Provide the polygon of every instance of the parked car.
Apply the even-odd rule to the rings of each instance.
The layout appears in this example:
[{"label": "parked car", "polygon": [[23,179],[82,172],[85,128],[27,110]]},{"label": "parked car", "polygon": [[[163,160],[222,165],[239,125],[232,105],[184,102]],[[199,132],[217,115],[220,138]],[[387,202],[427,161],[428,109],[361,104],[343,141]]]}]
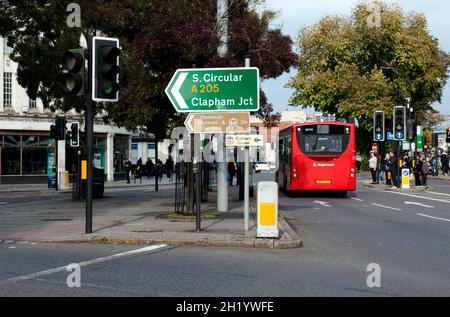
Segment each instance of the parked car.
[{"label": "parked car", "polygon": [[256,173],[263,171],[270,171],[270,166],[268,162],[264,162],[262,161],[255,164],[255,172],[258,172]]}]

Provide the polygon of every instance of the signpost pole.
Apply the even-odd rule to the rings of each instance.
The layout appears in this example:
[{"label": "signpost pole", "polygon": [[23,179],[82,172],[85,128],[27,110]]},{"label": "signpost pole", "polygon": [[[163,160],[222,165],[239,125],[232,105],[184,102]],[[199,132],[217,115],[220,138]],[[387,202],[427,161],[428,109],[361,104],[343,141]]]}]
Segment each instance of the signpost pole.
[{"label": "signpost pole", "polygon": [[200,164],[201,154],[199,153],[200,149],[200,134],[195,134],[192,145],[195,150],[195,160],[193,163],[193,168],[195,183],[195,193],[196,191],[195,200],[196,222],[196,232],[201,232],[201,185],[200,168]]},{"label": "signpost pole", "polygon": [[[222,159],[218,161],[217,174],[217,211],[222,212],[228,211],[228,195],[227,168],[226,155],[225,138],[223,133],[222,136],[224,141],[222,145]],[[225,56],[228,52],[228,0],[217,0],[217,19],[218,31],[221,44],[218,46],[217,51],[220,56]]]},{"label": "signpost pole", "polygon": [[85,103],[86,109],[86,120],[85,124],[86,140],[86,148],[87,170],[86,193],[86,219],[85,230],[86,234],[92,233],[92,220],[93,198],[93,158],[92,154],[93,136],[93,126],[94,110],[95,104],[92,98],[92,82],[91,77],[92,67],[91,63],[93,54],[92,53],[92,39],[93,38],[89,37],[88,42],[88,48],[87,52],[89,64],[88,88],[88,92],[86,95]]},{"label": "signpost pole", "polygon": [[[245,159],[244,168],[244,220],[244,230],[247,231],[249,230],[249,148],[250,147],[246,146],[244,152],[244,161]],[[245,58],[245,67],[250,67],[250,58]]]}]

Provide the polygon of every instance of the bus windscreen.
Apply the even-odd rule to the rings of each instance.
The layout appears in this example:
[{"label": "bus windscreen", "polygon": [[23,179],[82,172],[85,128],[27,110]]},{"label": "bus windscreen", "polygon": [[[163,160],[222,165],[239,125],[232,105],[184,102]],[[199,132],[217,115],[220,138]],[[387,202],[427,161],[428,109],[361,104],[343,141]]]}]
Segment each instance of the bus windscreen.
[{"label": "bus windscreen", "polygon": [[350,129],[348,126],[336,125],[308,125],[308,126],[297,127],[297,137],[301,151],[305,154],[315,155],[322,154],[328,154],[335,155],[342,154],[347,148],[349,141]]}]

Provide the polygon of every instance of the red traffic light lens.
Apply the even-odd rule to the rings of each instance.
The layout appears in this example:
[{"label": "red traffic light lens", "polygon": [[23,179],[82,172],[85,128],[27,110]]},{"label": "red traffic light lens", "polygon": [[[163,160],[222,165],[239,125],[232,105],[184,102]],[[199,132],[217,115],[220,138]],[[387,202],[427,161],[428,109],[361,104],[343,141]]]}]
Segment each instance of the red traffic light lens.
[{"label": "red traffic light lens", "polygon": [[62,62],[63,68],[69,71],[70,72],[79,72],[83,66],[83,58],[80,53],[69,51],[68,51],[63,55]]}]

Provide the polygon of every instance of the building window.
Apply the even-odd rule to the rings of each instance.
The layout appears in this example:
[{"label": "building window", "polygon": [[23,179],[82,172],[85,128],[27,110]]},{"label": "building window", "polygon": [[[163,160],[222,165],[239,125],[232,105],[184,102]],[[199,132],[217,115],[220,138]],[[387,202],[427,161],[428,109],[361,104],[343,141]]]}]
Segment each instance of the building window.
[{"label": "building window", "polygon": [[7,37],[4,37],[3,40],[3,50],[4,54],[11,54],[12,52],[12,48],[8,46],[8,41]]},{"label": "building window", "polygon": [[25,175],[46,175],[47,169],[48,152],[52,145],[54,148],[54,141],[49,139],[47,136],[29,135],[0,135],[0,175],[16,176]]},{"label": "building window", "polygon": [[3,93],[4,103],[4,107],[11,107],[12,105],[12,73],[10,72],[6,72],[4,73],[3,82]]},{"label": "building window", "polygon": [[36,101],[35,99],[31,99],[30,97],[29,102],[29,107],[30,109],[38,107],[36,105]]}]

